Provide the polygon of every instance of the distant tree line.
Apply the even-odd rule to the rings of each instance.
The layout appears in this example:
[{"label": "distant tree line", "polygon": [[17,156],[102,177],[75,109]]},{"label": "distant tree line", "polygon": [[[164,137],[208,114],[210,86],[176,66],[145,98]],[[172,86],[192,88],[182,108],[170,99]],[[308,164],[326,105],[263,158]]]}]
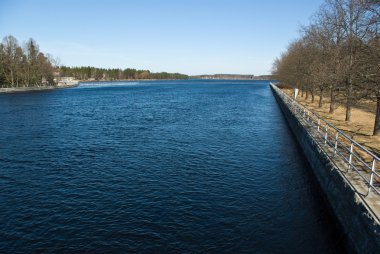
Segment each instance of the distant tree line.
[{"label": "distant tree line", "polygon": [[177,73],[166,73],[168,72],[153,73],[148,70],[138,70],[129,68],[125,69],[109,69],[90,67],[71,67],[61,66],[59,69],[61,76],[71,76],[77,79],[82,80],[116,80],[139,79],[188,79],[188,76],[183,74]]},{"label": "distant tree line", "polygon": [[129,68],[125,69],[109,69],[90,67],[75,67],[57,66],[59,61],[55,59],[49,54],[45,54],[39,51],[39,47],[34,39],[30,39],[21,46],[15,37],[10,35],[4,37],[0,45],[0,87],[15,87],[50,86],[56,85],[57,78],[62,77],[74,77],[80,80],[115,80],[138,79],[187,79],[189,76],[178,73],[166,73],[168,72],[153,73],[148,70],[138,70]]},{"label": "distant tree line", "polygon": [[0,87],[24,87],[44,85],[54,85],[53,76],[54,69],[50,55],[46,55],[39,51],[39,46],[33,39],[29,39],[23,46],[20,46],[16,38],[10,35],[3,38],[2,42],[0,44]]},{"label": "distant tree line", "polygon": [[336,109],[338,100],[345,105],[345,120],[350,121],[352,108],[362,99],[368,99],[376,101],[377,105],[373,135],[380,135],[380,5],[380,1],[376,0],[326,0],[319,10],[315,15],[310,25],[302,28],[300,37],[289,45],[286,52],[282,54],[280,58],[276,59],[273,66],[273,72],[281,83],[299,88],[302,96],[314,102],[314,95],[319,94],[319,108],[323,105],[324,96],[330,96],[330,114]]},{"label": "distant tree line", "polygon": [[243,80],[274,80],[277,78],[273,75],[261,75],[257,76],[253,75],[231,74],[214,74],[210,75],[207,74],[203,75],[197,75],[191,76],[191,78],[198,79],[220,79]]}]

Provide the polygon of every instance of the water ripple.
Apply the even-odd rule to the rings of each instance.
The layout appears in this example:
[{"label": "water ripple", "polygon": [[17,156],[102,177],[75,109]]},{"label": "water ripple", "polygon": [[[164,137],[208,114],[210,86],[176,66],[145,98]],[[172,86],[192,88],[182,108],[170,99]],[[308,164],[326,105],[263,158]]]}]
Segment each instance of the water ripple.
[{"label": "water ripple", "polygon": [[72,89],[1,96],[0,103],[0,253],[28,253],[32,252],[67,253],[87,252],[92,253],[132,253],[136,252],[191,253],[210,252],[249,253],[340,252],[343,244],[335,237],[340,234],[332,226],[333,222],[309,173],[309,169],[272,96],[267,82],[242,81],[155,81],[136,83],[91,83]]}]

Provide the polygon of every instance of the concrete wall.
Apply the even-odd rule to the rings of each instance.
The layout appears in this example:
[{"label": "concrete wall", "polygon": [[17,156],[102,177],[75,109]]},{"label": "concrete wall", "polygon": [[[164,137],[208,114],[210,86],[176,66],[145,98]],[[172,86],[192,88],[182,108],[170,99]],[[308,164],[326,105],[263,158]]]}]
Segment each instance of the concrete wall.
[{"label": "concrete wall", "polygon": [[363,202],[363,198],[347,180],[342,172],[336,166],[328,155],[309,133],[307,129],[303,126],[301,121],[295,116],[282,99],[278,96],[277,91],[271,86],[274,95],[290,127],[302,149],[313,170],[313,174],[316,178],[326,199],[332,210],[337,220],[338,224],[346,237],[349,251],[355,253],[380,253],[380,226],[367,205]]}]

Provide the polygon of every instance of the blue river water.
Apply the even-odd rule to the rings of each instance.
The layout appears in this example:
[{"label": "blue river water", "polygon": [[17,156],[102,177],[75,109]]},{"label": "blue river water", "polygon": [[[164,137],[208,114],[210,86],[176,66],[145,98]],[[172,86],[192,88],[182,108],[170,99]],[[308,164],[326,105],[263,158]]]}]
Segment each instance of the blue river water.
[{"label": "blue river water", "polygon": [[50,91],[0,95],[0,253],[136,253],[335,253],[345,251],[344,241],[320,193],[309,166],[286,123],[266,81],[211,81],[189,80],[183,81],[121,82],[107,83],[86,83],[76,88]]}]

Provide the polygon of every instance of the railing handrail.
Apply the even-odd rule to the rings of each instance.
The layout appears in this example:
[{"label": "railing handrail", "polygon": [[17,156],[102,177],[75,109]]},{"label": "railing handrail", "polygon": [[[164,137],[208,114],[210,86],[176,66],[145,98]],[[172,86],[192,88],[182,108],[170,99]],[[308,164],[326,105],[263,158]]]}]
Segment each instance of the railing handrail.
[{"label": "railing handrail", "polygon": [[[284,92],[271,82],[270,83],[271,87],[277,91],[280,97],[283,97],[289,101],[284,103],[291,103],[292,106],[297,106],[298,108],[298,112],[301,113],[301,117],[305,119],[305,122],[311,123],[308,125],[315,128],[316,125],[318,129],[318,133],[320,133],[320,129],[324,128],[323,134],[324,143],[327,144],[334,149],[334,154],[338,154],[349,165],[349,169],[352,167],[359,176],[365,181],[368,186],[368,195],[372,189],[378,194],[380,195],[380,191],[373,185],[374,176],[380,178],[378,173],[376,172],[376,168],[375,164],[379,164],[380,160],[378,156],[361,145],[346,134],[330,123],[325,120],[315,112],[307,108],[303,105],[299,103],[293,98]],[[352,161],[353,155],[356,160],[356,164],[360,167],[364,167],[370,171],[370,175],[369,180],[361,173],[359,171]],[[371,157],[372,162],[370,165],[358,154],[353,151],[353,147],[356,147],[367,155]],[[339,139],[339,135],[345,139],[350,145],[350,149],[347,148],[345,144],[338,140]],[[329,133],[328,126],[335,135],[332,140],[328,138]],[[349,156],[346,158],[339,150],[339,148],[345,147],[345,152],[341,151],[344,153],[348,153]],[[294,107],[293,110],[296,115],[297,109]],[[321,122],[324,123],[322,126]]]},{"label": "railing handrail", "polygon": [[299,103],[287,94],[282,91],[274,84],[270,82],[271,85],[277,89],[287,97],[291,100],[297,103],[297,107],[298,106],[304,109],[305,109],[318,118],[316,119],[318,119],[324,122],[324,123],[338,132],[343,136],[360,148],[365,152],[371,156],[371,157],[376,158],[376,160],[380,161],[380,158],[376,155],[374,154],[366,148],[364,147],[356,141],[351,138],[346,134],[330,123],[323,119],[323,118],[313,111],[307,108],[303,105]]}]

